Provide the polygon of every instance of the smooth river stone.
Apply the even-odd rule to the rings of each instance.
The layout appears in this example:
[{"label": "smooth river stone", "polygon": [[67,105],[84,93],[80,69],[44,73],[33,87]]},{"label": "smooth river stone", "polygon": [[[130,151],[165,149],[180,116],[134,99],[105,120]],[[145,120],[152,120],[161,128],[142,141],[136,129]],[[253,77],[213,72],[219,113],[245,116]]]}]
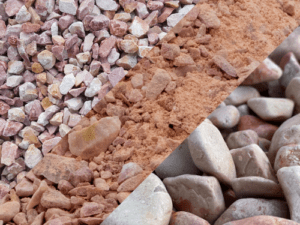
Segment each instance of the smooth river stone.
[{"label": "smooth river stone", "polygon": [[280,168],[285,167],[296,166],[300,166],[300,145],[288,145],[280,148],[276,156],[274,166],[274,170],[277,172]]},{"label": "smooth river stone", "polygon": [[237,106],[246,103],[249,99],[257,97],[260,97],[260,94],[256,88],[249,86],[240,86],[236,88],[224,101],[226,104],[227,105],[233,105]]},{"label": "smooth river stone", "polygon": [[218,108],[209,115],[208,118],[214,125],[220,129],[228,129],[232,128],[238,124],[240,118],[240,114],[238,109],[234,106],[231,105],[227,106],[226,106]]},{"label": "smooth river stone", "polygon": [[161,180],[157,176],[152,173],[145,180],[123,201],[121,205],[114,210],[101,224],[102,225],[144,225],[168,225],[171,217],[173,207],[171,198]]},{"label": "smooth river stone", "polygon": [[191,213],[182,211],[178,211],[180,212],[173,213],[170,221],[170,225],[210,225],[207,221]]},{"label": "smooth river stone", "polygon": [[281,200],[269,200],[265,199],[247,198],[243,198],[245,199],[240,199],[234,202],[218,219],[214,224],[215,225],[222,225],[227,222],[244,219],[247,218],[255,216],[264,215],[275,216],[284,218],[288,218],[289,214],[288,206],[287,205],[285,201]]},{"label": "smooth river stone", "polygon": [[172,198],[174,206],[177,210],[189,212],[198,216],[206,220],[211,223],[215,221],[225,209],[225,203],[224,198],[221,187],[218,181],[215,177],[209,176],[187,175],[182,175],[177,177],[171,178],[165,178],[163,181],[168,191]]},{"label": "smooth river stone", "polygon": [[281,147],[292,144],[300,144],[300,114],[298,114],[282,123],[281,125],[274,134],[271,143],[268,153],[268,156],[271,163],[273,165],[278,151]]},{"label": "smooth river stone", "polygon": [[286,198],[289,208],[291,219],[296,222],[300,223],[300,190],[299,192],[300,186],[300,166],[293,166],[291,167],[284,167],[279,170],[278,169],[277,176],[280,184],[283,190],[285,198]]},{"label": "smooth river stone", "polygon": [[254,98],[250,99],[247,103],[250,109],[251,109],[262,119],[268,121],[283,121],[289,119],[292,115],[294,107],[294,103],[292,100],[283,98],[277,98],[262,97],[258,98]]},{"label": "smooth river stone", "polygon": [[220,132],[214,125],[204,121],[192,133],[188,138],[188,145],[193,160],[195,164],[200,170],[204,172],[212,175],[222,182],[229,185],[232,179],[236,178],[236,172],[234,162],[231,155],[229,150]]},{"label": "smooth river stone", "polygon": [[252,176],[249,176],[245,177],[237,178],[233,180],[232,181],[232,187],[234,192],[238,198],[243,198],[256,197],[254,198],[263,197],[270,197],[274,198],[279,197],[283,197],[283,193],[281,188],[279,184],[269,179],[264,178],[262,177]]}]

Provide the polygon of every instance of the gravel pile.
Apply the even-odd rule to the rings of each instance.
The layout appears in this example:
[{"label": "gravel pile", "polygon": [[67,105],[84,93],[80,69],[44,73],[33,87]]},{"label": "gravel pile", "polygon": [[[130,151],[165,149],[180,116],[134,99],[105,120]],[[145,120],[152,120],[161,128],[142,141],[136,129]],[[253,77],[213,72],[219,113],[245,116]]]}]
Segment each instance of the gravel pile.
[{"label": "gravel pile", "polygon": [[[136,190],[104,221],[101,225],[120,224],[152,224],[154,220],[157,225],[207,225],[212,224],[216,225],[269,224],[286,224],[293,225],[300,224],[299,192],[300,174],[300,66],[294,53],[290,52],[283,56],[279,66],[268,58],[218,107]],[[153,220],[148,221],[147,216],[150,212]],[[128,216],[124,217],[125,211]]]},{"label": "gravel pile", "polygon": [[[4,223],[55,224],[101,224],[121,204],[168,155],[224,100],[259,64],[298,24],[294,17],[288,14],[276,0],[255,0],[243,2],[223,1],[206,0],[194,7],[187,17],[175,26],[162,41],[127,74],[122,82],[118,83],[84,118],[53,147],[29,172],[22,171],[22,160],[18,159],[19,149],[8,141],[3,142],[1,160],[7,165],[1,170],[0,199],[0,218]],[[127,207],[126,217],[144,215],[154,225],[160,221],[169,222],[172,205],[169,195],[159,179],[152,178],[155,183],[144,188],[144,194],[151,194],[149,198],[143,202],[144,206],[134,205],[140,210],[130,214],[131,207]],[[234,174],[230,168],[221,172],[218,177],[224,186],[229,183]],[[31,158],[31,163],[35,161],[39,149],[33,144],[28,147],[26,158]],[[159,216],[155,213],[143,214],[142,210],[151,206],[153,211],[159,210]],[[233,114],[231,123],[237,123],[237,111],[231,108],[229,112]],[[162,200],[167,208],[157,206]],[[248,21],[252,18],[257,18],[250,26]],[[139,219],[127,222],[131,224],[135,221],[146,224]],[[33,136],[26,134],[29,140],[34,142]],[[274,8],[274,14],[269,14],[270,8]],[[230,159],[229,152],[223,161]],[[184,205],[190,202],[182,201]],[[204,207],[201,211],[207,211]],[[140,199],[139,195],[134,198]]]},{"label": "gravel pile", "polygon": [[[114,86],[127,74],[127,70],[133,68],[142,57],[186,14],[193,8],[195,3],[191,0],[173,1],[141,1],[85,0],[81,1],[71,0],[43,0],[31,1],[9,0],[0,4],[0,128],[0,144],[4,150],[10,148],[9,156],[3,154],[0,165],[1,177],[2,181],[13,181],[20,172],[27,171],[35,166],[99,101]],[[5,160],[7,156],[14,160]]]}]

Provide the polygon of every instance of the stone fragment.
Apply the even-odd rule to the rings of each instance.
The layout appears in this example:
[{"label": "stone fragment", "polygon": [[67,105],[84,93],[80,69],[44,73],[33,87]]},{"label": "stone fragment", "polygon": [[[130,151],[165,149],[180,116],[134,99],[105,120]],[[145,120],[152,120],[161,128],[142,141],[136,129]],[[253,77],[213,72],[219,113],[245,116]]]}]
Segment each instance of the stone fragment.
[{"label": "stone fragment", "polygon": [[13,219],[16,214],[20,212],[21,204],[17,201],[10,201],[0,205],[0,222],[1,220],[6,223],[7,223],[11,221]]},{"label": "stone fragment", "polygon": [[34,189],[33,183],[28,180],[27,178],[23,178],[20,183],[17,184],[15,188],[16,190],[16,194],[21,197],[28,197],[33,195],[35,190]]},{"label": "stone fragment", "polygon": [[181,67],[188,66],[196,64],[195,63],[193,59],[189,54],[182,53],[177,57],[176,57],[173,63],[176,66]]},{"label": "stone fragment", "polygon": [[43,154],[44,155],[45,155],[57,145],[61,139],[61,137],[56,137],[49,139],[43,142],[42,150]]},{"label": "stone fragment", "polygon": [[108,28],[109,27],[109,23],[110,21],[108,17],[102,14],[101,15],[95,16],[91,21],[89,24],[89,26],[92,30],[97,31]]},{"label": "stone fragment", "polygon": [[[150,174],[137,189],[134,190],[132,194],[127,197],[120,206],[115,209],[101,224],[103,225],[120,224],[140,225],[141,224],[146,225],[150,225],[154,224],[159,225],[166,225],[169,223],[172,211],[172,200],[167,192],[165,187],[159,178],[153,174]],[[160,202],[161,207],[157,207],[157,202]],[[150,217],[147,215],[151,215]]]},{"label": "stone fragment", "polygon": [[8,119],[12,121],[21,122],[21,123],[24,122],[25,118],[25,114],[23,110],[20,108],[12,108],[8,110]]},{"label": "stone fragment", "polygon": [[10,108],[10,106],[4,102],[2,101],[0,101],[0,115],[5,115],[8,111]]},{"label": "stone fragment", "polygon": [[102,83],[98,78],[94,78],[89,85],[85,91],[85,96],[88,97],[94,97],[98,92],[99,91],[100,91],[102,84]]},{"label": "stone fragment", "polygon": [[68,198],[59,191],[57,190],[51,190],[49,189],[45,192],[44,192],[40,201],[41,205],[46,208],[58,208],[65,209],[69,210],[71,207],[71,202],[69,198]]},{"label": "stone fragment", "polygon": [[24,65],[22,61],[11,61],[8,63],[8,67],[7,72],[11,74],[21,74],[24,70],[25,69]]},{"label": "stone fragment", "polygon": [[5,7],[5,11],[8,16],[10,17],[16,15],[24,4],[22,1],[18,0],[8,0],[6,3]]},{"label": "stone fragment", "polygon": [[178,45],[174,44],[163,43],[161,47],[161,53],[163,57],[170,60],[174,60],[176,57],[180,55],[180,49]]},{"label": "stone fragment", "polygon": [[26,208],[27,211],[31,209],[32,209],[39,204],[41,199],[44,192],[48,190],[49,187],[48,186],[45,180],[42,180],[39,185],[38,188],[34,193],[31,199],[29,200],[27,205]]},{"label": "stone fragment", "polygon": [[249,100],[248,99],[247,105],[261,118],[267,121],[282,121],[286,120],[292,116],[293,111],[294,107],[294,103],[292,100],[288,99],[280,98],[275,98],[261,97],[259,98],[253,98]]},{"label": "stone fragment", "polygon": [[221,24],[219,19],[215,12],[207,5],[202,5],[200,8],[200,12],[198,16],[199,19],[205,24],[207,28],[212,28],[216,29],[220,27]]},{"label": "stone fragment", "polygon": [[264,178],[272,180],[276,182],[277,181],[273,168],[272,168],[268,158],[261,148],[257,145],[256,144],[252,144],[242,148],[236,149],[231,150],[230,152],[234,161],[237,173],[237,177],[255,176],[264,177]]},{"label": "stone fragment", "polygon": [[227,146],[220,132],[213,124],[206,122],[202,122],[196,129],[188,138],[188,145],[193,160],[196,166],[201,170],[206,173],[211,174],[218,178],[222,183],[230,184],[232,179],[236,178],[236,172],[233,159]]},{"label": "stone fragment", "polygon": [[169,27],[175,27],[179,22],[180,21],[184,18],[185,14],[181,13],[175,13],[171,15],[167,18],[167,23]]},{"label": "stone fragment", "polygon": [[101,214],[104,208],[104,206],[99,204],[95,202],[85,202],[80,210],[80,216],[81,218],[86,217],[92,216],[94,215]]},{"label": "stone fragment", "polygon": [[70,173],[75,171],[81,168],[88,166],[87,162],[83,161],[76,161],[76,159],[57,155],[49,153],[32,169],[33,173],[38,176],[43,176],[49,180],[57,184],[58,184],[60,180],[68,180]]},{"label": "stone fragment", "polygon": [[41,151],[32,144],[28,147],[28,148],[25,153],[25,163],[27,167],[32,168],[36,165],[41,161],[43,157]]},{"label": "stone fragment", "polygon": [[17,23],[21,23],[20,24],[27,22],[31,20],[31,15],[27,10],[26,6],[24,4],[20,9],[16,15],[16,19]]},{"label": "stone fragment", "polygon": [[102,10],[109,11],[117,11],[119,7],[119,5],[115,2],[117,1],[111,0],[96,0],[96,3],[98,7]]},{"label": "stone fragment", "polygon": [[234,202],[218,219],[214,224],[217,225],[225,224],[227,222],[244,219],[249,217],[263,215],[274,216],[278,217],[287,218],[288,214],[288,209],[287,205],[284,201],[280,200],[270,200],[262,199],[246,198],[244,199],[240,199]]},{"label": "stone fragment", "polygon": [[84,159],[88,159],[92,157],[96,156],[105,151],[115,138],[117,137],[120,130],[121,123],[118,117],[107,117],[103,118],[89,126],[78,131],[75,131],[68,135],[68,140],[70,152],[76,156],[80,156]]},{"label": "stone fragment", "polygon": [[81,97],[75,97],[77,98],[72,98],[66,101],[65,102],[65,103],[70,110],[72,110],[76,111],[80,109],[83,105],[83,101]]},{"label": "stone fragment", "polygon": [[44,68],[44,69],[49,70],[55,65],[56,61],[56,59],[52,52],[48,51],[49,50],[45,50],[43,51],[37,55],[37,58],[39,62]]},{"label": "stone fragment", "polygon": [[113,19],[115,20],[111,20],[109,25],[110,31],[111,34],[118,37],[124,37],[122,36],[126,35],[128,29],[128,25],[124,22],[119,20]]},{"label": "stone fragment", "polygon": [[116,64],[120,67],[122,67],[127,70],[129,70],[133,68],[137,63],[137,55],[135,54],[127,54],[125,55],[121,58],[118,60],[117,60]]},{"label": "stone fragment", "polygon": [[138,38],[140,38],[146,35],[149,30],[149,26],[146,22],[139,18],[140,17],[135,16],[130,27],[129,28],[129,32]]},{"label": "stone fragment", "polygon": [[36,86],[33,83],[29,82],[25,82],[25,83],[19,86],[19,91],[20,99],[25,102],[31,101],[37,98],[38,97],[37,92]]},{"label": "stone fragment", "polygon": [[116,37],[112,36],[110,36],[110,37],[101,42],[101,44],[99,50],[99,55],[100,57],[105,58],[109,55],[113,47],[115,46],[116,42]]},{"label": "stone fragment", "polygon": [[202,218],[206,220],[211,223],[215,221],[225,209],[225,203],[224,199],[220,185],[218,181],[215,177],[202,176],[192,175],[182,175],[177,177],[171,178],[165,178],[163,181],[173,201],[174,206],[177,210],[189,212]]},{"label": "stone fragment", "polygon": [[279,184],[278,183],[266,178],[254,176],[246,176],[248,177],[243,177],[237,178],[232,180],[231,184],[236,197],[241,198],[250,198],[248,197],[257,198],[264,198],[268,197],[273,198],[281,197],[283,196],[283,192]]},{"label": "stone fragment", "polygon": [[235,68],[223,57],[219,55],[215,55],[212,60],[213,60],[214,63],[222,70],[227,74],[232,77],[237,77],[237,73]]},{"label": "stone fragment", "polygon": [[146,90],[146,98],[150,100],[155,100],[162,92],[170,82],[171,80],[171,78],[167,71],[166,71],[162,69],[157,69],[153,77]]},{"label": "stone fragment", "polygon": [[93,9],[95,5],[95,1],[93,0],[86,0],[82,1],[78,9],[77,13],[77,17],[79,20],[83,20],[85,16],[91,14],[93,11]]},{"label": "stone fragment", "polygon": [[4,126],[2,135],[5,137],[10,137],[15,135],[22,129],[24,125],[22,123],[11,121],[7,120],[9,121],[6,121],[5,126]]},{"label": "stone fragment", "polygon": [[[298,189],[299,188],[300,176],[299,177],[300,171],[300,166],[292,166],[290,167],[285,167],[278,170],[277,175],[280,184],[283,190],[285,198],[287,201],[289,208],[290,215],[292,220],[299,223],[300,221],[300,216],[299,209],[300,211],[299,204],[299,199],[300,197]],[[284,218],[286,217],[281,216]]]},{"label": "stone fragment", "polygon": [[121,67],[114,69],[108,76],[108,78],[110,82],[113,86],[117,85],[118,82],[122,80],[125,75],[125,72],[123,68]]},{"label": "stone fragment", "polygon": [[59,9],[61,12],[73,15],[76,15],[77,10],[77,6],[74,0],[60,0],[59,3]]},{"label": "stone fragment", "polygon": [[259,142],[259,138],[256,132],[252,130],[243,130],[245,131],[241,131],[233,132],[227,137],[226,142],[229,148],[229,149],[233,149],[240,148],[253,144],[258,144]]},{"label": "stone fragment", "polygon": [[82,22],[78,21],[77,22],[73,22],[69,27],[68,30],[69,28],[70,33],[74,35],[75,34],[79,35],[78,36],[78,37],[83,38],[85,37],[85,32],[84,27]]},{"label": "stone fragment", "polygon": [[143,172],[142,168],[138,165],[135,163],[129,162],[131,163],[124,164],[124,166],[123,166],[118,179],[118,183],[121,183],[126,180]]},{"label": "stone fragment", "polygon": [[59,87],[60,93],[64,95],[66,95],[73,86],[74,86],[75,82],[75,78],[73,74],[74,73],[71,73],[65,76],[64,77]]},{"label": "stone fragment", "polygon": [[1,159],[1,164],[8,166],[12,165],[15,161],[16,156],[17,158],[17,154],[18,146],[12,142],[6,141],[2,144]]}]

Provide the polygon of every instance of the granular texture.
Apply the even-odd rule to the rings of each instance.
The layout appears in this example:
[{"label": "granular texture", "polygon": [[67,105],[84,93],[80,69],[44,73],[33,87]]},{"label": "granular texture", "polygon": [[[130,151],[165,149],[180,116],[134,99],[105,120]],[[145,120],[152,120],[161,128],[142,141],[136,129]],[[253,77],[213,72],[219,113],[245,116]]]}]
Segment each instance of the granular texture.
[{"label": "granular texture", "polygon": [[[185,139],[260,63],[264,59],[298,26],[299,3],[293,2],[295,6],[288,10],[275,0],[229,1],[212,1],[202,1],[178,24],[168,34],[155,48],[130,71],[124,79],[109,92],[79,124],[73,128],[43,160],[26,176],[29,183],[34,181],[34,196],[28,199],[26,194],[22,193],[22,210],[26,213],[36,205],[39,213],[48,210],[53,205],[71,212],[72,216],[60,213],[73,220],[85,224],[100,223]],[[92,124],[99,133],[103,132],[100,127],[110,127],[107,136],[114,139],[105,152],[95,152],[96,147],[107,145],[107,141],[96,137],[91,141],[86,143],[87,147],[83,149],[76,149],[76,142],[83,139],[79,136]],[[48,214],[47,221],[65,217],[54,217],[54,212]],[[10,192],[11,200],[17,199],[13,188]],[[115,127],[111,128],[104,118],[113,122]],[[90,158],[82,161],[84,151]],[[62,195],[66,198],[49,198]],[[37,196],[42,196],[41,204]],[[18,189],[19,197],[22,192]],[[53,187],[47,189],[47,185]]]}]

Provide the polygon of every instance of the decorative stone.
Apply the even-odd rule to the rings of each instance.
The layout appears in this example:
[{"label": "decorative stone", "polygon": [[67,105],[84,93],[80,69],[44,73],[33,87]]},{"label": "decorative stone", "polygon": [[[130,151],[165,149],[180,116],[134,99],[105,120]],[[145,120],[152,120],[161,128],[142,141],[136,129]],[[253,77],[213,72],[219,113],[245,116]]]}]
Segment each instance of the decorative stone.
[{"label": "decorative stone", "polygon": [[[204,121],[196,129],[196,130],[192,132],[188,138],[188,145],[193,160],[196,166],[202,171],[206,173],[214,175],[218,179],[222,182],[229,185],[232,179],[236,178],[236,172],[233,159],[227,146],[219,130],[212,124]],[[220,157],[222,160],[220,161]]]},{"label": "decorative stone", "polygon": [[68,135],[69,148],[72,154],[77,155],[75,156],[80,156],[84,159],[88,159],[98,155],[102,152],[106,151],[108,147],[112,142],[118,135],[119,131],[120,131],[121,123],[118,117],[105,117],[94,123],[88,127],[81,129],[83,130],[75,131]]},{"label": "decorative stone", "polygon": [[[121,205],[114,210],[102,223],[102,225],[107,225],[118,224],[122,223],[125,225],[150,225],[154,224],[159,225],[167,225],[170,219],[172,211],[172,201],[163,184],[160,179],[153,174],[150,174],[143,182],[140,186],[135,189],[133,193],[126,198]],[[156,207],[158,202],[160,202],[161,207]],[[151,217],[147,216],[151,214]]]},{"label": "decorative stone", "polygon": [[177,210],[189,212],[202,218],[206,220],[211,223],[215,221],[225,209],[225,203],[220,184],[215,177],[202,176],[192,175],[182,175],[177,177],[171,178],[165,178],[163,181],[173,201],[174,206]]}]

